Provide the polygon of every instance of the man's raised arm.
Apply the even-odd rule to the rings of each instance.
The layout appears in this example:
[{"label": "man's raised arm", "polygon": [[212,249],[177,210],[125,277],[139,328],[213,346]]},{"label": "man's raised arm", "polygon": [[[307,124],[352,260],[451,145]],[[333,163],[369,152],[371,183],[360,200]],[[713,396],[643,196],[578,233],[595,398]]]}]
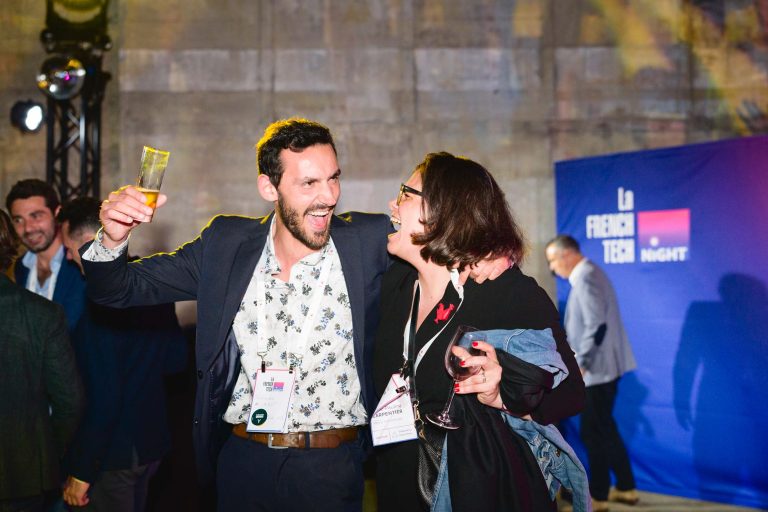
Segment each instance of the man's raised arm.
[{"label": "man's raised arm", "polygon": [[[125,186],[109,194],[108,198],[102,203],[100,213],[103,235],[101,242],[107,249],[115,249],[126,241],[131,231],[141,223],[151,221],[154,210],[145,204],[147,197],[133,186]],[[157,207],[164,205],[167,200],[167,195],[159,194],[157,201]]]}]

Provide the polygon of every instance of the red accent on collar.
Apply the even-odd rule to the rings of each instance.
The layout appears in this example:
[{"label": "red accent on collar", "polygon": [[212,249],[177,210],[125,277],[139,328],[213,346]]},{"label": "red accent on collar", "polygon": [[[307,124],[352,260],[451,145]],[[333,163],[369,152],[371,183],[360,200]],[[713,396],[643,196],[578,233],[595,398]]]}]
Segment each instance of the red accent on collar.
[{"label": "red accent on collar", "polygon": [[446,308],[443,303],[439,303],[437,308],[435,320],[434,320],[436,324],[442,321],[447,321],[451,314],[455,309],[455,305],[451,304]]}]

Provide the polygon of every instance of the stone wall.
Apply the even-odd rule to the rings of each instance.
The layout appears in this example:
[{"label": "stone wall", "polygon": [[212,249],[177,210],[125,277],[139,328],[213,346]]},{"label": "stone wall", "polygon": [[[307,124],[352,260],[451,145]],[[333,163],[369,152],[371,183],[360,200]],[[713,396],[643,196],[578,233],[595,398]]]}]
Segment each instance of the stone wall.
[{"label": "stone wall", "polygon": [[[171,150],[172,154],[164,189],[171,199],[152,224],[138,230],[132,246],[136,252],[167,250],[190,238],[216,213],[264,214],[269,208],[257,195],[254,144],[269,121],[298,114],[330,125],[337,139],[343,173],[341,210],[385,211],[399,184],[427,151],[446,150],[479,160],[495,174],[528,235],[531,251],[523,267],[551,292],[554,286],[542,254],[543,244],[555,234],[553,165],[556,160],[748,135],[766,131],[763,110],[768,102],[765,0],[530,0],[504,1],[482,0],[180,0],[113,2],[109,29],[116,46],[105,58],[105,67],[113,74],[104,107],[103,193],[134,180],[143,143]],[[16,99],[39,97],[33,78],[45,56],[37,38],[45,20],[43,1],[5,0],[0,5],[0,100],[7,113]],[[0,122],[0,192],[3,196],[18,178],[44,175],[44,134],[24,136]]]}]

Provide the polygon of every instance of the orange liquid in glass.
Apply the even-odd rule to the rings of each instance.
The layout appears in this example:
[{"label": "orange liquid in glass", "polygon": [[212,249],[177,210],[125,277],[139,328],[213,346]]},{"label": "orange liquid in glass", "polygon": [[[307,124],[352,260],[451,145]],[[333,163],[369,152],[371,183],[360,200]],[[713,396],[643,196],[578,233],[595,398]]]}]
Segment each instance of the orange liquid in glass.
[{"label": "orange liquid in glass", "polygon": [[137,190],[143,193],[146,197],[146,205],[154,209],[156,207],[158,195],[159,195],[159,190],[151,190],[137,186]]}]

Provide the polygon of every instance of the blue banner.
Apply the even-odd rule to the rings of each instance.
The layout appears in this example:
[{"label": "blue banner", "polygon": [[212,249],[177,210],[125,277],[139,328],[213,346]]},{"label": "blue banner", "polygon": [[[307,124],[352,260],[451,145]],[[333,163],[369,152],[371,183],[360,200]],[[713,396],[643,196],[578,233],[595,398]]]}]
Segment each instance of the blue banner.
[{"label": "blue banner", "polygon": [[[649,491],[768,509],[768,449],[768,368],[768,136],[558,162],[555,169],[558,232],[570,234],[580,242],[583,253],[606,271],[615,286],[625,324],[639,368],[621,379],[615,413],[635,469],[638,488]],[[564,305],[569,289],[568,282],[558,278],[558,301]],[[580,444],[570,431],[568,438],[575,445]]]}]

